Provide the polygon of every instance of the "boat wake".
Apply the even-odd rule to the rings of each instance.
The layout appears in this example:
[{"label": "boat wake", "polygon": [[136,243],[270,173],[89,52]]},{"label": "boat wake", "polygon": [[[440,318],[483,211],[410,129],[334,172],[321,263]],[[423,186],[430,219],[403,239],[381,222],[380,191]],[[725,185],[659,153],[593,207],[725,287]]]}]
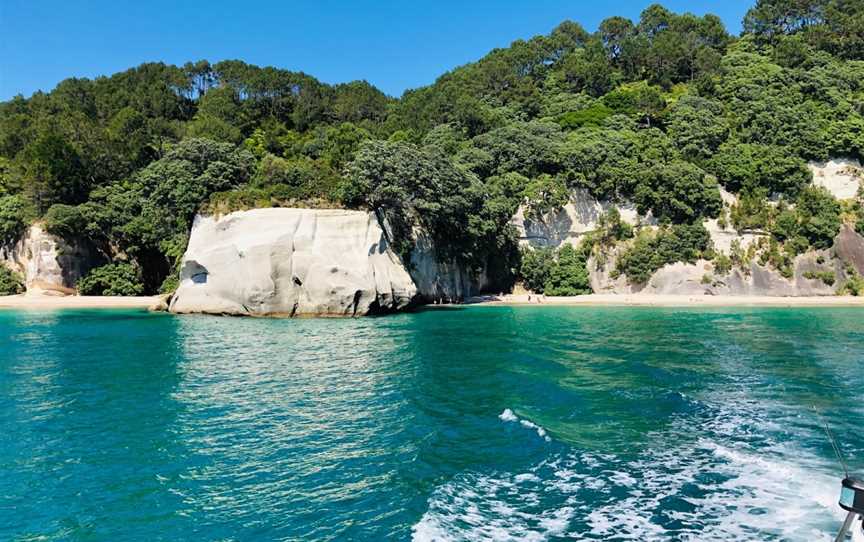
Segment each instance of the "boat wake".
[{"label": "boat wake", "polygon": [[[645,450],[630,457],[554,447],[547,458],[521,472],[465,472],[437,488],[429,498],[427,511],[413,528],[413,538],[416,542],[461,540],[540,541],[563,537],[593,540],[760,540],[807,541],[830,540],[842,516],[837,506],[838,484],[829,467],[804,450],[791,448],[780,439],[757,437],[752,416],[737,409],[716,411],[700,425],[698,437],[687,438],[691,423],[673,423],[672,430],[664,430],[662,442],[675,444]],[[499,417],[505,423],[520,423],[545,439],[550,438],[543,429],[506,409]]]}]

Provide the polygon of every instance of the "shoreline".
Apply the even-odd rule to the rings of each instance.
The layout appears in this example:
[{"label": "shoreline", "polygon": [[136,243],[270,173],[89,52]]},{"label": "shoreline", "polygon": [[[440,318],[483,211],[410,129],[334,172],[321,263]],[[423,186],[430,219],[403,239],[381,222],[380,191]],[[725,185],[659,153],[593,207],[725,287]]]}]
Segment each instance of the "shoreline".
[{"label": "shoreline", "polygon": [[162,296],[141,296],[133,297],[111,296],[55,296],[35,294],[31,295],[25,294],[6,296],[0,296],[0,309],[73,309],[77,308],[84,309],[135,308],[147,309],[156,305],[161,301]]},{"label": "shoreline", "polygon": [[[709,295],[648,294],[594,294],[566,297],[548,297],[533,295],[521,294],[506,294],[501,296],[489,295],[472,297],[459,304],[425,305],[430,308],[438,306],[631,306],[660,307],[849,307],[864,307],[864,297],[846,296],[818,296],[796,297]],[[163,296],[142,296],[132,297],[110,296],[55,296],[35,294],[0,296],[0,309],[107,309],[134,308],[149,309],[163,305]]]},{"label": "shoreline", "polygon": [[846,296],[818,296],[796,297],[758,296],[653,294],[592,294],[568,297],[548,297],[533,295],[521,294],[507,294],[500,296],[480,296],[467,299],[466,305],[507,306],[529,305],[534,306],[636,306],[659,307],[740,307],[755,306],[778,307],[864,307],[864,297]]}]

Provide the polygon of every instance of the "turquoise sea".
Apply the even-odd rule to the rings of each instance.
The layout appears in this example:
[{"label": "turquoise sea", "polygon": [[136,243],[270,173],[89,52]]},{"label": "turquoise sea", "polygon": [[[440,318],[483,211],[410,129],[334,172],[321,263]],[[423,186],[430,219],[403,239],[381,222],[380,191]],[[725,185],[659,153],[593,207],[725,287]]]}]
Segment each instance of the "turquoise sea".
[{"label": "turquoise sea", "polygon": [[821,427],[814,405],[837,434],[851,467],[864,470],[864,314],[860,309],[681,309],[566,307],[465,307],[363,319],[275,320],[163,315],[132,311],[0,311],[0,540],[32,541],[509,540],[831,540],[842,517],[836,504],[842,472]]}]

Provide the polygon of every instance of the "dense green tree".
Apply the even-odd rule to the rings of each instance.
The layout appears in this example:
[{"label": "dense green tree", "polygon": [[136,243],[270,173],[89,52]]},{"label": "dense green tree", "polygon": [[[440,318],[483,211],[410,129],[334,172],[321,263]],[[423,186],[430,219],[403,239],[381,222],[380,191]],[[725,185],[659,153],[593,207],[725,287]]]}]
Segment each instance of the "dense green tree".
[{"label": "dense green tree", "polygon": [[22,279],[19,274],[13,271],[4,265],[0,263],[0,296],[20,294],[24,292],[24,284]]},{"label": "dense green tree", "polygon": [[832,195],[824,188],[811,186],[801,192],[796,202],[795,211],[799,218],[799,233],[809,241],[810,245],[818,249],[830,248],[841,228],[840,205]]},{"label": "dense green tree", "polygon": [[724,118],[724,112],[721,104],[711,100],[697,96],[685,95],[678,100],[671,106],[668,118],[668,134],[685,158],[696,161],[701,161],[710,158],[727,138],[729,130]]},{"label": "dense green tree", "polygon": [[707,164],[708,170],[716,175],[719,181],[729,190],[733,192],[763,189],[769,194],[773,193],[794,196],[812,181],[812,175],[804,160],[789,153],[781,147],[754,144],[729,143],[721,145],[717,154]]},{"label": "dense green tree", "polygon": [[41,134],[24,148],[18,156],[21,169],[22,181],[26,193],[39,212],[43,212],[54,203],[79,203],[85,200],[89,188],[80,159],[74,148],[59,135],[53,132],[46,132]]},{"label": "dense green tree", "polygon": [[138,271],[133,265],[126,263],[115,263],[95,268],[79,281],[77,285],[80,295],[111,296],[131,296],[142,295],[144,288]]},{"label": "dense green tree", "polygon": [[654,165],[644,172],[644,176],[635,193],[635,200],[641,213],[646,214],[650,211],[659,219],[665,221],[690,223],[700,217],[716,218],[723,205],[716,181],[697,166],[681,160],[677,160],[667,163]]},{"label": "dense green tree", "polygon": [[543,290],[545,294],[553,296],[570,296],[588,294],[592,293],[585,258],[571,244],[566,244],[558,250],[555,264],[552,268]]},{"label": "dense green tree", "polygon": [[0,244],[4,244],[13,242],[18,239],[36,215],[35,211],[23,197],[19,195],[10,195],[6,196],[0,196]]}]

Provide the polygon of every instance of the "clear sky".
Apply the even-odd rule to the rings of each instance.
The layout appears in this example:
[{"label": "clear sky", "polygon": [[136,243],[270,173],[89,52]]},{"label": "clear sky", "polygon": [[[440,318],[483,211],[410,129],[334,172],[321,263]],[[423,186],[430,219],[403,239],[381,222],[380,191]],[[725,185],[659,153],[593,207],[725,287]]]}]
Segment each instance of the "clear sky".
[{"label": "clear sky", "polygon": [[[514,40],[548,32],[565,19],[574,20],[593,32],[602,19],[617,14],[635,19],[651,0],[620,0],[616,2],[565,0],[351,0],[254,0],[142,0],[131,2],[120,0],[0,0],[0,101],[20,93],[27,96],[38,90],[50,90],[64,78],[105,76],[151,60],[183,65],[186,61],[236,59],[308,73],[329,84],[364,78],[389,94],[399,96],[405,89],[430,84],[443,72],[479,58],[492,48],[506,46]],[[676,12],[715,13],[723,19],[731,33],[740,33],[741,19],[753,0],[669,0],[660,3]]]}]

